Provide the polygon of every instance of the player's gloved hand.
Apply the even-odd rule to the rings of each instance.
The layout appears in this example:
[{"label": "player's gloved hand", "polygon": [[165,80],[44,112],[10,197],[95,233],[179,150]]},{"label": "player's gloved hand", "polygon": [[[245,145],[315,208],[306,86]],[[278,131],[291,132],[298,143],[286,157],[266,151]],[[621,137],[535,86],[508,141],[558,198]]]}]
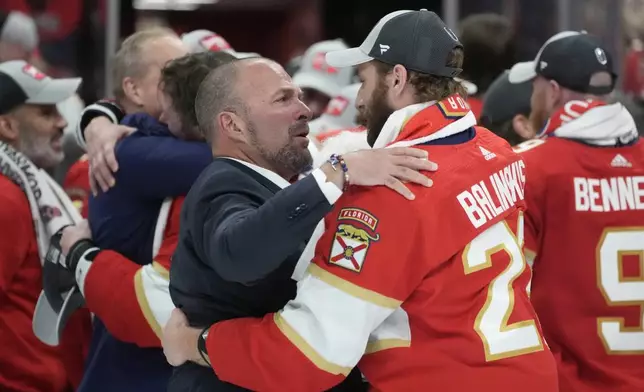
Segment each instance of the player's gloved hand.
[{"label": "player's gloved hand", "polygon": [[93,119],[88,125],[85,130],[85,136],[87,147],[87,154],[89,158],[90,166],[90,170],[89,175],[92,192],[96,195],[99,188],[106,193],[115,183],[113,173],[118,170],[118,163],[116,160],[114,151],[115,145],[119,140],[137,130],[131,127],[112,123],[108,118],[101,116]]}]

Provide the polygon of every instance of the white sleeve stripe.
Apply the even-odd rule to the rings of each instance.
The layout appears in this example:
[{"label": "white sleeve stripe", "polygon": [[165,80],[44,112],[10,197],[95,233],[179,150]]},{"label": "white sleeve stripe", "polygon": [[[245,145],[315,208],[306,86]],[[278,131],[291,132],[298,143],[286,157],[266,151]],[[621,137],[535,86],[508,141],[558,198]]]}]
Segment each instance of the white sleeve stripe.
[{"label": "white sleeve stripe", "polygon": [[309,266],[307,272],[330,285],[350,295],[381,307],[389,308],[393,310],[401,306],[402,302],[393,298],[385,296],[371,290],[358,286],[335,275],[327,271],[312,263]]},{"label": "white sleeve stripe", "polygon": [[280,313],[275,313],[274,318],[274,322],[280,330],[287,338],[294,345],[312,362],[320,369],[329,373],[336,375],[342,374],[343,375],[348,376],[352,369],[353,368],[339,366],[328,361],[318,354],[314,348],[308,344],[304,338],[303,338],[282,318]]},{"label": "white sleeve stripe", "polygon": [[112,111],[109,110],[102,106],[95,103],[86,107],[84,111],[93,110],[99,111],[107,116],[114,124],[118,124],[118,120],[117,118]]},{"label": "white sleeve stripe", "polygon": [[79,120],[76,126],[75,133],[74,135],[77,143],[81,148],[83,151],[87,151],[87,147],[86,142],[84,138],[83,133],[80,126],[80,122]]},{"label": "white sleeve stripe", "polygon": [[168,219],[173,200],[172,198],[166,198],[163,202],[159,211],[154,233],[153,241],[152,258],[156,257],[161,247],[163,240],[165,229],[168,223]]},{"label": "white sleeve stripe", "polygon": [[524,248],[524,254],[526,261],[530,268],[533,268],[534,261],[536,257],[537,253],[527,248]]},{"label": "white sleeve stripe", "polygon": [[[93,110],[98,111],[106,115],[113,123],[118,124],[118,120],[114,113],[98,104],[94,103],[86,107],[81,114],[81,119],[83,114],[89,110]],[[82,149],[86,151],[87,147],[85,139],[83,133],[83,131],[80,126],[82,121],[78,121],[75,132],[75,137],[78,144]]]},{"label": "white sleeve stripe", "polygon": [[299,284],[296,298],[288,303],[281,312],[279,317],[283,320],[281,328],[286,337],[319,368],[334,374],[343,373],[339,370],[353,369],[364,353],[371,333],[386,319],[393,313],[394,309],[383,307],[348,293],[308,273]]},{"label": "white sleeve stripe", "polygon": [[169,281],[169,270],[159,263],[153,260],[152,267],[158,275],[162,278],[167,281]]},{"label": "white sleeve stripe", "polygon": [[161,337],[163,328],[169,319],[172,311],[175,308],[169,293],[169,281],[156,270],[153,264],[148,264],[139,269],[136,274],[134,279],[136,295],[141,309],[148,323],[160,339]]},{"label": "white sleeve stripe", "polygon": [[405,310],[401,307],[399,307],[371,333],[366,350],[366,354],[393,348],[410,347],[411,343],[411,331],[409,317]]}]

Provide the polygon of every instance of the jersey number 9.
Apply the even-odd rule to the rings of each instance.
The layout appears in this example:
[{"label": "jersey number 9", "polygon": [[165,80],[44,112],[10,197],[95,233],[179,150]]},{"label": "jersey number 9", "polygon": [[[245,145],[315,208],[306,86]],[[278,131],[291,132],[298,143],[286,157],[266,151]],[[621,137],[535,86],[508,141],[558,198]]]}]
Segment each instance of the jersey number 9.
[{"label": "jersey number 9", "polygon": [[[630,228],[606,228],[596,249],[598,285],[608,305],[613,306],[635,306],[640,308],[639,326],[633,327],[625,327],[625,319],[617,317],[606,317],[598,318],[597,323],[598,333],[608,354],[644,354],[644,227],[634,227]],[[625,277],[623,271],[623,259],[627,256],[632,256],[638,258],[639,264],[639,277]]]}]

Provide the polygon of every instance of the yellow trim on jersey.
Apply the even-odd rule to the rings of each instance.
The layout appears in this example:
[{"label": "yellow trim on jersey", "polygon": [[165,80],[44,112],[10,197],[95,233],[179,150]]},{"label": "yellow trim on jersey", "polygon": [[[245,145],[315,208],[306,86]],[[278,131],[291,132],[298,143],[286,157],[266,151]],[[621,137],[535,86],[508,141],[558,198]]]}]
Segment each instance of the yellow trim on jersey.
[{"label": "yellow trim on jersey", "polygon": [[366,301],[381,307],[395,309],[401,306],[402,302],[393,298],[385,296],[371,290],[358,286],[331,273],[312,263],[308,268],[308,273],[335,288],[355,297]]},{"label": "yellow trim on jersey", "polygon": [[396,348],[407,348],[411,346],[411,342],[409,340],[401,339],[397,339],[391,338],[393,339],[385,339],[372,342],[368,343],[365,351],[365,355],[374,353],[380,351]]},{"label": "yellow trim on jersey", "polygon": [[164,280],[169,281],[170,277],[169,274],[169,270],[159,263],[153,260],[152,267],[156,273],[157,272]]},{"label": "yellow trim on jersey", "polygon": [[335,364],[326,360],[292,327],[288,323],[284,318],[282,318],[280,313],[274,313],[274,321],[276,325],[288,340],[295,346],[318,368],[328,373],[336,375],[341,374],[345,376],[348,376],[352,369]]},{"label": "yellow trim on jersey", "polygon": [[149,303],[146,296],[142,278],[142,274],[143,268],[139,268],[136,273],[134,279],[135,292],[139,306],[145,318],[149,325],[157,336],[161,339],[162,337],[162,329],[160,325],[156,319],[152,311]]}]

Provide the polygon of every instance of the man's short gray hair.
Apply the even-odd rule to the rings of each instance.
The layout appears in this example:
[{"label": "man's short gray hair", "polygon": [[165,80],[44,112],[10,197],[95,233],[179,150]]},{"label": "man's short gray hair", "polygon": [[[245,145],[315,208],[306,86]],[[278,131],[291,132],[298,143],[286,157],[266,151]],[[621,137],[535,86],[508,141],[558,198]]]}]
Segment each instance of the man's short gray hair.
[{"label": "man's short gray hair", "polygon": [[124,40],[115,56],[113,66],[113,72],[115,84],[114,89],[114,94],[116,98],[124,98],[125,94],[123,88],[122,81],[127,77],[142,77],[148,69],[148,63],[142,55],[145,45],[150,41],[165,37],[178,37],[171,29],[158,27],[148,29],[139,31],[131,35]]},{"label": "man's short gray hair", "polygon": [[255,58],[249,58],[247,59],[239,59],[223,65],[211,71],[202,83],[199,88],[195,102],[195,110],[200,132],[209,142],[213,139],[218,128],[218,126],[215,120],[220,113],[227,110],[235,111],[241,114],[246,110],[246,107],[239,97],[235,89],[238,77],[239,66],[242,62],[256,60]]}]

